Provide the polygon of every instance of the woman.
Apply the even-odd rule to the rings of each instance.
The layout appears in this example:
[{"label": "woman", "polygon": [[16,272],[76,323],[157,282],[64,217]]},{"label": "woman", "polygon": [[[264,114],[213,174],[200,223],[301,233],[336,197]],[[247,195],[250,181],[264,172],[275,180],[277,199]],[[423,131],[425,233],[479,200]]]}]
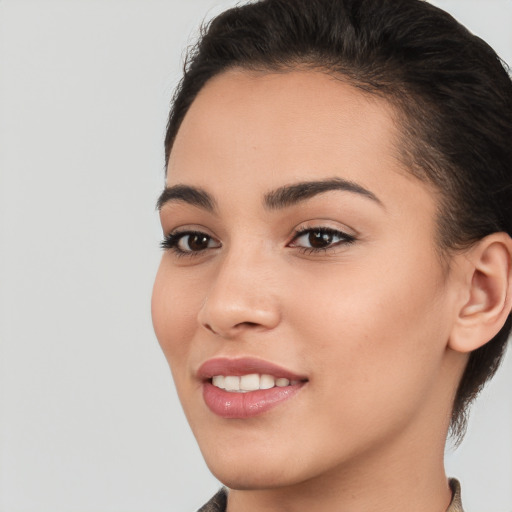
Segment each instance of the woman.
[{"label": "woman", "polygon": [[211,472],[227,486],[203,510],[253,511],[370,510],[461,511],[458,482],[446,478],[442,459],[448,430],[461,438],[468,406],[499,365],[510,329],[512,229],[512,82],[492,49],[440,10],[418,0],[265,0],[226,11],[210,24],[190,59],[172,105],[166,138],[167,182],[159,201],[165,250],[155,284],[152,307],[155,331],[169,363],[185,413]]}]

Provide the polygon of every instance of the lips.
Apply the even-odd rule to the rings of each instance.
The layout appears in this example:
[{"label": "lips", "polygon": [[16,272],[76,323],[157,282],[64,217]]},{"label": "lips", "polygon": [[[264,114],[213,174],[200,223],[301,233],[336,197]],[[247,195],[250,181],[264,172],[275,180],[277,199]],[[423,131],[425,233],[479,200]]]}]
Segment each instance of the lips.
[{"label": "lips", "polygon": [[242,419],[260,415],[292,398],[307,383],[307,378],[268,362],[252,358],[231,359],[227,358],[216,358],[208,361],[199,368],[198,376],[203,382],[203,398],[208,408],[215,414],[223,418]]}]

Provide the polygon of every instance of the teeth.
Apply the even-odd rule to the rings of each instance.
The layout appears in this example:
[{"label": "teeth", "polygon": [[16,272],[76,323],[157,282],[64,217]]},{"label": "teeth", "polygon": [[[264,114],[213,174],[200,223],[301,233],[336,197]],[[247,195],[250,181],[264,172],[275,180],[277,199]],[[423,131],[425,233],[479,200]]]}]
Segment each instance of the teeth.
[{"label": "teeth", "polygon": [[245,375],[240,378],[240,389],[245,391],[249,391],[258,390],[260,387],[260,378],[258,374],[248,374],[250,375]]},{"label": "teeth", "polygon": [[248,374],[240,377],[238,376],[229,376],[217,375],[212,378],[212,384],[221,389],[234,392],[247,392],[262,389],[269,389],[275,387],[284,387],[297,384],[301,381],[295,380],[291,380],[284,378],[276,378],[271,375],[265,374]]},{"label": "teeth", "polygon": [[240,377],[234,376],[226,376],[224,379],[224,388],[228,391],[236,391],[240,390]]},{"label": "teeth", "polygon": [[275,379],[271,375],[263,374],[260,378],[260,389],[269,389],[275,386]]},{"label": "teeth", "polygon": [[214,376],[212,380],[213,385],[222,389],[226,388],[225,387],[225,377],[221,375],[217,375],[219,376]]}]

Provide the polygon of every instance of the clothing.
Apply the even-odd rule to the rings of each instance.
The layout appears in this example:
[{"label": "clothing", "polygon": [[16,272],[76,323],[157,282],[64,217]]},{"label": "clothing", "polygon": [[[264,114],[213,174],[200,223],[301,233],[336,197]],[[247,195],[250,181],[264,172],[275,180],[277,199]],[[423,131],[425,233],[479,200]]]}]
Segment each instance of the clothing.
[{"label": "clothing", "polygon": [[450,479],[450,485],[452,492],[452,500],[447,512],[464,512],[462,507],[460,483],[455,479]]},{"label": "clothing", "polygon": [[227,489],[223,487],[213,496],[211,500],[207,502],[204,506],[200,508],[197,512],[225,512],[227,504]]},{"label": "clothing", "polygon": [[[212,499],[196,512],[225,512],[227,504],[227,488],[222,488]],[[460,483],[455,479],[449,479],[450,487],[452,491],[452,500],[446,512],[464,512],[462,507],[461,500]]]}]

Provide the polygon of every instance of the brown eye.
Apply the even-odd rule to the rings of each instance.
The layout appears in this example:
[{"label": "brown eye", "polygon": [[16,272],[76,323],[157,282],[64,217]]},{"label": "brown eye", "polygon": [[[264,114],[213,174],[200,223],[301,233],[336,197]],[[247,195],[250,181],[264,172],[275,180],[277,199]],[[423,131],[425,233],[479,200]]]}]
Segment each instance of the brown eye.
[{"label": "brown eye", "polygon": [[290,244],[291,247],[296,247],[310,252],[323,251],[342,245],[350,244],[355,242],[355,237],[334,229],[328,228],[314,228],[300,231],[296,235],[294,239]]},{"label": "brown eye", "polygon": [[182,236],[178,242],[178,249],[184,252],[195,252],[204,250],[210,247],[211,237],[203,233],[190,233]]},{"label": "brown eye", "polygon": [[211,236],[203,232],[197,231],[185,231],[181,232],[168,234],[161,243],[161,247],[166,250],[169,250],[176,255],[195,255],[207,250],[217,248],[219,248],[223,245],[217,240]]},{"label": "brown eye", "polygon": [[323,248],[332,244],[334,237],[332,233],[319,231],[311,231],[308,236],[308,240],[310,247],[315,248]]}]

